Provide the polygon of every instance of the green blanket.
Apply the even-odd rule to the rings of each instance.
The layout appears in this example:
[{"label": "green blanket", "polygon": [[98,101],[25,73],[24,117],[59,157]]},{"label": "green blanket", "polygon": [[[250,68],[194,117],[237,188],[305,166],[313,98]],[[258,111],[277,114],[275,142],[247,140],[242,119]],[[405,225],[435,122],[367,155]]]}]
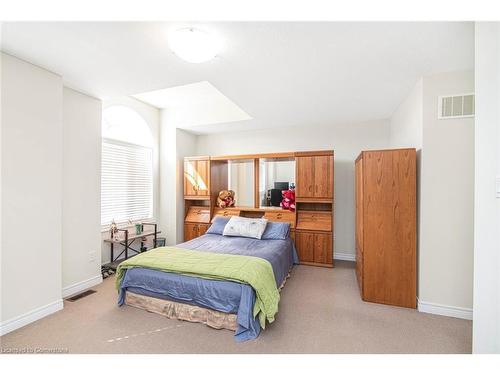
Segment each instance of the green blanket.
[{"label": "green blanket", "polygon": [[271,264],[266,260],[258,257],[239,255],[214,253],[170,247],[161,247],[140,254],[124,261],[118,266],[116,276],[116,286],[118,291],[127,269],[139,267],[152,269],[209,279],[232,281],[249,284],[255,291],[256,297],[253,312],[255,318],[258,314],[261,327],[265,328],[266,319],[270,322],[274,322],[274,317],[278,310],[278,303],[280,298]]}]

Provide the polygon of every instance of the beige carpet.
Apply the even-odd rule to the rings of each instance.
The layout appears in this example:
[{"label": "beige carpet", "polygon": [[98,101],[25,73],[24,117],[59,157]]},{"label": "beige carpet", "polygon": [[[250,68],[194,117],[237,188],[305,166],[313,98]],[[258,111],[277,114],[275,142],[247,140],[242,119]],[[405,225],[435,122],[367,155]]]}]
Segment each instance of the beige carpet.
[{"label": "beige carpet", "polygon": [[116,304],[116,295],[113,278],[106,279],[103,284],[95,288],[98,292],[75,302],[65,301],[63,310],[2,337],[1,348],[56,348],[65,349],[70,353],[471,353],[472,325],[470,321],[421,313],[414,310],[367,303],[360,300],[353,265],[349,262],[337,262],[334,269],[299,266],[295,268],[282,293],[277,319],[255,340],[239,344],[234,342],[232,331],[212,329],[201,324],[177,321],[127,306],[119,308]]}]

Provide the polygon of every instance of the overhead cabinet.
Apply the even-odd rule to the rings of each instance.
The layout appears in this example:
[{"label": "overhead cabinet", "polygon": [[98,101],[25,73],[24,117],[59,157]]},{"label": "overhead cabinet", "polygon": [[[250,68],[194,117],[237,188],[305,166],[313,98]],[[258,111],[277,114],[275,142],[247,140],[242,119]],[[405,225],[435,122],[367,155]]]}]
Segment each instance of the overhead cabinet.
[{"label": "overhead cabinet", "polygon": [[209,198],[210,192],[210,160],[206,156],[201,158],[186,158],[184,162],[184,194],[185,198]]},{"label": "overhead cabinet", "polygon": [[296,189],[296,198],[333,199],[333,155],[323,155],[311,156],[300,156],[296,157],[297,184]]}]

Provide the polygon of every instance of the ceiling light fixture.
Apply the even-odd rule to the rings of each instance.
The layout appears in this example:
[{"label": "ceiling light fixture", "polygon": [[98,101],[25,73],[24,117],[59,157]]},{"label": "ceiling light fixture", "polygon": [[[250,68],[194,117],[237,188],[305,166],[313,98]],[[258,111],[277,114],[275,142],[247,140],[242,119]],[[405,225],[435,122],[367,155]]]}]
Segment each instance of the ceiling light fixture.
[{"label": "ceiling light fixture", "polygon": [[213,35],[207,32],[194,28],[183,28],[174,31],[170,34],[168,40],[169,46],[174,53],[185,61],[192,63],[200,63],[208,61],[216,57],[222,46],[221,41]]}]

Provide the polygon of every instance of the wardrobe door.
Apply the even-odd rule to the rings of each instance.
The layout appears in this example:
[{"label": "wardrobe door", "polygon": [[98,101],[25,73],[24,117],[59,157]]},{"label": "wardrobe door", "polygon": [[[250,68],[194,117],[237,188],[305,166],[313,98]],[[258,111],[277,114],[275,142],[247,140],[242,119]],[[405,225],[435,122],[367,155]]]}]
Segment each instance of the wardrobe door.
[{"label": "wardrobe door", "polygon": [[333,199],[333,185],[332,181],[333,167],[333,156],[314,156],[314,198],[324,198]]},{"label": "wardrobe door", "polygon": [[314,262],[316,263],[329,264],[333,263],[332,251],[333,253],[332,244],[332,238],[331,233],[314,233]]},{"label": "wardrobe door", "polygon": [[301,156],[296,158],[296,197],[309,198],[314,197],[314,157],[310,156]]},{"label": "wardrobe door", "polygon": [[314,234],[309,232],[303,232],[295,231],[295,243],[300,263],[301,262],[314,262]]},{"label": "wardrobe door", "polygon": [[198,183],[197,192],[197,196],[209,196],[209,182],[210,184],[209,177],[210,173],[209,166],[209,160],[198,160],[196,165],[197,177],[197,185]]}]

